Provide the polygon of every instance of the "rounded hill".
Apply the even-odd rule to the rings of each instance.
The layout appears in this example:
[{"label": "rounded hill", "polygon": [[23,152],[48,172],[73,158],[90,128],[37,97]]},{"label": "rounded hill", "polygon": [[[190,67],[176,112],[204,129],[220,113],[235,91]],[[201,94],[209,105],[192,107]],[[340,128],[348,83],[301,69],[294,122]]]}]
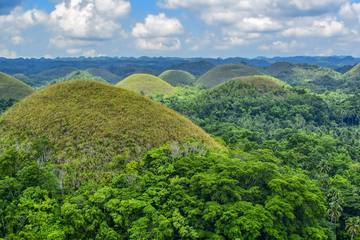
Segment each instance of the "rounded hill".
[{"label": "rounded hill", "polygon": [[0,136],[16,138],[20,142],[48,142],[52,161],[67,169],[70,167],[71,171],[76,171],[77,175],[102,172],[109,162],[113,161],[115,157],[126,153],[130,156],[137,156],[150,148],[173,142],[183,143],[193,139],[202,142],[210,148],[218,147],[217,143],[207,134],[189,120],[172,110],[158,103],[129,91],[96,81],[88,81],[77,80],[62,82],[48,86],[25,99],[5,113],[1,119]]},{"label": "rounded hill", "polygon": [[15,78],[4,73],[0,72],[0,99],[11,99],[18,100],[23,98],[29,95],[33,92],[33,89],[29,86],[21,81]]},{"label": "rounded hill", "polygon": [[348,71],[345,74],[346,77],[360,77],[360,64],[357,64]]},{"label": "rounded hill", "polygon": [[108,82],[113,83],[117,83],[120,77],[114,74],[108,70],[104,68],[90,68],[86,70],[89,73],[97,77],[99,77],[107,81]]},{"label": "rounded hill", "polygon": [[240,143],[238,139],[243,139],[244,132],[238,130],[234,131],[229,129],[248,129],[252,131],[245,134],[251,138],[266,134],[274,134],[274,129],[299,128],[305,124],[316,126],[320,126],[329,121],[328,117],[331,113],[327,103],[322,98],[315,94],[299,89],[291,87],[278,79],[267,76],[252,76],[232,79],[218,86],[203,92],[194,97],[191,104],[185,106],[179,105],[173,108],[185,113],[192,119],[206,119],[206,121],[199,121],[198,124],[213,134],[223,136],[226,143]]},{"label": "rounded hill", "polygon": [[174,86],[185,85],[191,85],[195,83],[196,77],[190,73],[182,70],[168,70],[166,71],[159,75],[160,76],[158,77]]},{"label": "rounded hill", "polygon": [[284,81],[292,86],[297,86],[306,87],[311,89],[315,91],[334,90],[338,88],[343,84],[342,78],[342,74],[332,69],[308,64],[298,64],[283,62],[279,62],[273,64],[266,69],[265,72],[270,75],[280,79]]},{"label": "rounded hill", "polygon": [[132,74],[115,85],[119,87],[135,92],[139,94],[147,96],[164,95],[170,94],[174,91],[174,87],[160,78],[150,74]]},{"label": "rounded hill", "polygon": [[67,81],[72,80],[93,80],[98,81],[105,82],[107,81],[102,78],[97,76],[95,76],[87,71],[82,71],[79,70],[72,72],[65,76],[65,77],[57,79],[53,82]]},{"label": "rounded hill", "polygon": [[206,88],[211,88],[223,83],[233,78],[245,76],[260,75],[262,74],[261,71],[253,67],[242,64],[229,64],[227,65],[221,65],[217,66],[206,73],[202,76],[196,81],[196,85]]},{"label": "rounded hill", "polygon": [[223,84],[218,86],[219,87],[232,84],[236,85],[236,89],[240,88],[241,86],[254,88],[258,91],[266,92],[268,91],[285,90],[286,88],[290,88],[290,85],[276,78],[270,76],[264,75],[254,75],[256,76],[251,76],[234,78],[228,81]]}]

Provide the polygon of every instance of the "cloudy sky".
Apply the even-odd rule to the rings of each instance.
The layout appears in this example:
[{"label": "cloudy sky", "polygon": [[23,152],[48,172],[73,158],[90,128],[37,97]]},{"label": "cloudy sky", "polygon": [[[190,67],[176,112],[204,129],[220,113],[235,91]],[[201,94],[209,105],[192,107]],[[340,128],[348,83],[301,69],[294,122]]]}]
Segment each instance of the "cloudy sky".
[{"label": "cloudy sky", "polygon": [[316,55],[347,55],[360,56],[360,0],[0,0],[0,56],[9,57],[37,57],[76,56],[169,56],[192,57],[198,56],[207,57],[221,57],[242,56],[246,57],[265,56]]}]

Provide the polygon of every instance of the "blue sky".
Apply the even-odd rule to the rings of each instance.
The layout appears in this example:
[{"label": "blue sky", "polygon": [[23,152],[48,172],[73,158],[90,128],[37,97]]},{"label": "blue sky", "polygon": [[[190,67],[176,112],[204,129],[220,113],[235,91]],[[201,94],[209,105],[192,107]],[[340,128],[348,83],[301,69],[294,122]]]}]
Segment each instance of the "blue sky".
[{"label": "blue sky", "polygon": [[166,56],[193,57],[227,57],[240,56],[245,57],[307,55],[347,55],[360,56],[360,48],[356,47],[360,44],[360,2],[352,0],[318,0],[314,1],[304,0],[0,0],[0,57],[46,57],[69,56]]}]

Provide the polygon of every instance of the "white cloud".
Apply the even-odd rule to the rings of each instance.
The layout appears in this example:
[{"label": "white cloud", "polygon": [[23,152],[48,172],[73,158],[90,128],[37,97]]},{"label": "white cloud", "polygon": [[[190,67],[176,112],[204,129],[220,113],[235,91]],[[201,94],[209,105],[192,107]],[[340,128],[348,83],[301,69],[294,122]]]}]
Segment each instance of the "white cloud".
[{"label": "white cloud", "polygon": [[51,37],[49,40],[50,45],[57,48],[68,49],[72,48],[72,49],[91,45],[89,42],[89,41],[78,39],[70,39],[63,36],[56,35],[58,36]]},{"label": "white cloud", "polygon": [[137,23],[132,30],[132,34],[136,39],[136,46],[141,49],[146,50],[177,50],[181,48],[181,43],[178,37],[184,33],[183,27],[181,23],[178,19],[174,18],[168,18],[165,14],[161,13],[158,15],[148,15],[143,23]]},{"label": "white cloud", "polygon": [[337,7],[347,1],[345,0],[318,0],[314,1],[304,0],[292,0],[288,2],[290,3],[289,4],[293,6],[297,9],[303,11],[321,11],[321,10],[325,11],[329,9],[330,8]]},{"label": "white cloud", "polygon": [[186,8],[198,10],[203,9],[205,11],[210,9],[217,10],[223,13],[227,12],[230,14],[237,12],[238,13],[242,12],[244,13],[249,12],[261,14],[274,14],[278,13],[283,14],[301,15],[312,15],[315,13],[321,13],[335,10],[344,3],[349,0],[319,0],[315,1],[303,0],[236,0],[159,0],[159,5],[162,7],[174,9],[175,8]]},{"label": "white cloud", "polygon": [[272,42],[270,45],[262,45],[258,48],[261,50],[266,51],[270,51],[286,53],[290,53],[295,51],[302,47],[303,47],[303,45],[295,40],[293,40],[289,42],[279,41]]},{"label": "white cloud", "polygon": [[12,44],[17,45],[21,44],[24,40],[22,36],[18,35],[14,36],[12,36],[11,39]]},{"label": "white cloud", "polygon": [[115,35],[123,33],[120,24],[118,23],[118,19],[125,16],[130,12],[131,6],[129,1],[125,0],[65,0],[56,5],[54,10],[50,15],[50,22],[55,28],[57,32],[71,38],[88,39],[108,39],[113,38]]},{"label": "white cloud", "polygon": [[284,31],[283,31],[282,35],[288,37],[329,37],[340,36],[345,34],[348,33],[348,30],[343,23],[338,21],[338,20],[331,18],[327,18],[323,19],[319,19],[312,21],[309,25],[305,25],[304,22],[293,24],[295,26],[289,28]]},{"label": "white cloud", "polygon": [[282,24],[279,22],[268,17],[249,17],[251,18],[247,18],[241,19],[241,21],[234,24],[235,28],[242,32],[268,32],[277,31],[283,28]]},{"label": "white cloud", "polygon": [[90,49],[86,50],[83,50],[82,55],[82,56],[89,57],[95,57],[102,56],[94,49]]},{"label": "white cloud", "polygon": [[341,16],[346,19],[357,19],[360,23],[360,3],[347,3],[343,5],[342,6],[339,12],[340,16]]},{"label": "white cloud", "polygon": [[[42,11],[37,9],[25,10],[19,7],[13,9],[9,14],[5,15],[0,15],[0,25],[1,33],[0,37],[2,42],[6,42],[13,45],[17,45],[21,44],[24,40],[22,36],[23,31],[36,26],[41,25],[45,25],[47,21],[47,14]],[[12,50],[9,50],[2,45],[0,45],[0,55],[6,57],[13,58],[17,56],[16,52]]]},{"label": "white cloud", "polygon": [[25,11],[21,8],[16,8],[11,12],[7,15],[0,15],[0,28],[2,32],[2,34],[6,33],[13,34],[17,33],[21,30],[37,25],[41,24],[45,24],[47,20],[47,14],[40,10],[36,9],[29,10]]},{"label": "white cloud", "polygon": [[70,55],[77,56],[94,57],[100,56],[95,49],[88,49],[74,48],[70,48],[65,51]]},{"label": "white cloud", "polygon": [[81,49],[77,48],[70,48],[66,50],[67,53],[71,55],[78,55],[83,51]]},{"label": "white cloud", "polygon": [[17,57],[17,53],[14,51],[8,49],[4,46],[0,44],[0,57],[12,58],[16,58]]},{"label": "white cloud", "polygon": [[189,37],[186,39],[185,40],[186,46],[187,44],[187,49],[191,50],[192,51],[197,51],[208,47],[212,45],[213,38],[214,39],[216,39],[214,33],[208,33],[210,32],[206,33],[202,36],[196,37]]},{"label": "white cloud", "polygon": [[217,43],[215,47],[223,49],[227,49],[245,45],[252,43],[257,43],[261,46],[271,46],[279,51],[292,47],[290,43],[286,38],[292,37],[294,41],[298,38],[308,37],[309,41],[315,39],[342,37],[343,40],[350,39],[359,35],[360,30],[359,24],[351,26],[344,18],[358,18],[360,23],[360,3],[354,3],[350,0],[318,0],[314,1],[304,0],[158,0],[159,6],[172,9],[181,8],[189,9],[193,13],[197,15],[204,23],[212,27],[218,34],[218,38],[211,41]]},{"label": "white cloud", "polygon": [[159,37],[161,38],[142,39],[142,38],[136,40],[136,45],[139,49],[146,50],[169,51],[179,50],[181,47],[181,43],[179,39],[175,38],[163,38]]},{"label": "white cloud", "polygon": [[161,13],[158,15],[148,15],[146,18],[144,23],[137,23],[133,29],[132,34],[134,37],[141,38],[164,37],[173,36],[179,35],[183,33],[183,27],[181,23],[178,19],[174,18],[168,18],[165,14]]}]

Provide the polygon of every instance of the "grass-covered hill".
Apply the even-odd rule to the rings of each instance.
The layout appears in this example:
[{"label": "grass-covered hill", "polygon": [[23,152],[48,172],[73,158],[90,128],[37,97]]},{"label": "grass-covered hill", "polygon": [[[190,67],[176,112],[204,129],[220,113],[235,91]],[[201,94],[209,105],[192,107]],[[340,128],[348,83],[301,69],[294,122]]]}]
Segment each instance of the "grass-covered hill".
[{"label": "grass-covered hill", "polygon": [[27,83],[31,82],[31,79],[27,76],[24,74],[19,73],[17,74],[12,75],[13,77],[25,83]]},{"label": "grass-covered hill", "polygon": [[95,68],[90,68],[86,69],[86,71],[93,75],[101,78],[109,82],[114,84],[117,83],[120,77],[117,75],[104,68],[102,68],[96,67],[98,68],[93,67]]},{"label": "grass-covered hill", "polygon": [[51,82],[52,82],[57,79],[62,78],[78,70],[77,68],[73,67],[65,66],[67,67],[59,67],[48,69],[38,73],[30,75],[27,75],[29,79],[29,82],[27,82],[30,86],[39,87],[46,85]]},{"label": "grass-covered hill", "polygon": [[164,106],[132,92],[106,84],[95,81],[87,81],[77,80],[75,81],[66,81],[51,85],[31,95],[4,113],[1,122],[0,135],[4,138],[11,137],[17,141],[22,142],[40,143],[45,142],[49,143],[48,159],[58,164],[64,169],[75,174],[67,181],[79,181],[73,178],[81,175],[84,177],[95,174],[103,173],[110,163],[115,164],[125,155],[127,161],[132,156],[138,155],[150,148],[159,146],[166,143],[177,142],[182,143],[192,139],[203,141],[209,148],[218,147],[217,143],[200,128],[195,125],[189,120]]},{"label": "grass-covered hill", "polygon": [[66,81],[71,80],[93,80],[98,81],[105,82],[107,81],[102,78],[97,76],[95,76],[87,71],[82,71],[79,70],[72,72],[64,77],[54,80],[54,82]]},{"label": "grass-covered hill", "polygon": [[344,83],[344,87],[349,90],[351,91],[355,91],[357,92],[360,88],[360,64],[358,64],[353,67],[343,75]]},{"label": "grass-covered hill", "polygon": [[238,77],[247,76],[258,75],[262,74],[261,71],[253,67],[242,64],[228,64],[226,65],[220,65],[215,67],[203,75],[196,81],[196,85],[206,88],[211,88],[223,83],[231,79]]},{"label": "grass-covered hill", "polygon": [[360,77],[360,64],[357,64],[344,74],[348,77]]},{"label": "grass-covered hill", "polygon": [[256,75],[254,76],[235,78],[228,81],[213,88],[185,97],[185,96],[164,98],[162,102],[193,120],[209,132],[215,135],[222,135],[225,140],[229,140],[232,136],[227,136],[226,132],[233,127],[252,130],[254,138],[258,134],[265,136],[272,136],[278,129],[287,128],[293,129],[301,127],[305,124],[309,126],[320,126],[329,122],[330,113],[327,104],[320,97],[292,87],[278,79],[268,76]]},{"label": "grass-covered hill", "polygon": [[159,79],[160,78],[171,84],[172,86],[187,85],[192,85],[196,81],[196,77],[190,73],[182,70],[168,70],[159,75]]},{"label": "grass-covered hill", "polygon": [[360,64],[358,64],[354,66],[345,73],[344,72],[344,77],[345,81],[353,81],[360,80]]},{"label": "grass-covered hill", "polygon": [[29,86],[17,79],[13,77],[6,74],[0,72],[0,99],[11,99],[18,100],[23,98],[29,95],[33,92],[33,89]]},{"label": "grass-covered hill", "polygon": [[148,74],[132,74],[118,83],[116,86],[119,87],[129,90],[130,90],[139,94],[147,96],[164,95],[170,94],[174,91],[174,87],[165,81],[161,79],[158,77]]},{"label": "grass-covered hill", "polygon": [[317,91],[324,90],[330,90],[335,89],[343,83],[342,78],[342,74],[332,69],[318,66],[317,65],[301,64],[296,64],[284,62],[280,62],[271,65],[264,71],[268,74],[278,78],[284,81],[293,86],[298,86],[307,87]]},{"label": "grass-covered hill", "polygon": [[216,65],[208,61],[204,60],[200,61],[194,61],[186,63],[176,64],[177,65],[172,65],[167,69],[176,69],[185,71],[190,73],[198,77],[204,74],[216,66]]},{"label": "grass-covered hill", "polygon": [[256,75],[254,76],[240,77],[232,79],[227,82],[223,83],[231,85],[230,81],[231,82],[235,83],[239,88],[239,85],[243,84],[245,88],[246,84],[247,85],[256,89],[261,92],[273,91],[280,90],[285,90],[286,88],[290,88],[290,85],[278,79],[271,76],[263,75]]}]

